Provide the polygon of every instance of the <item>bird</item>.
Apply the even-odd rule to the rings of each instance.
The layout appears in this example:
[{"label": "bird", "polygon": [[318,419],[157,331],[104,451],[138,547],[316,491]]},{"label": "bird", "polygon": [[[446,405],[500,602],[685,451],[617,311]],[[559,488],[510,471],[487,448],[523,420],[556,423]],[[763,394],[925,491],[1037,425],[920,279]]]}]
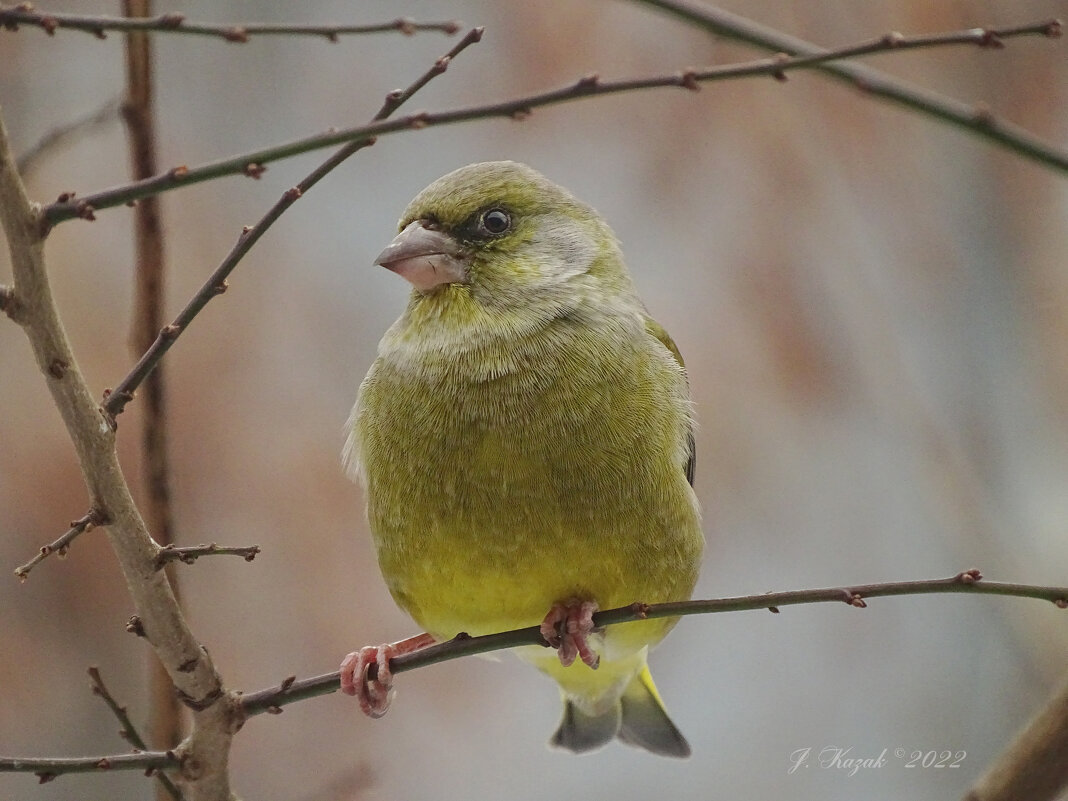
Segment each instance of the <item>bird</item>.
[{"label": "bird", "polygon": [[371,718],[383,716],[394,694],[389,659],[465,633],[474,636],[538,624],[548,646],[520,646],[515,652],[557,682],[565,707],[550,745],[577,753],[593,751],[615,739],[663,756],[686,757],[691,747],[668,715],[648,668],[647,652],[669,632],[678,619],[651,619],[599,628],[592,619],[598,609],[690,599],[705,546],[699,507],[693,488],[695,451],[693,406],[682,356],[667,332],[650,316],[632,283],[616,235],[594,209],[528,166],[507,160],[463,166],[431,183],[413,199],[401,216],[398,235],[374,261],[412,284],[407,306],[383,337],[350,416],[343,456],[347,471],[364,486],[368,522],[380,570],[394,601],[426,632],[403,641],[357,649],[341,661],[341,686]]}]

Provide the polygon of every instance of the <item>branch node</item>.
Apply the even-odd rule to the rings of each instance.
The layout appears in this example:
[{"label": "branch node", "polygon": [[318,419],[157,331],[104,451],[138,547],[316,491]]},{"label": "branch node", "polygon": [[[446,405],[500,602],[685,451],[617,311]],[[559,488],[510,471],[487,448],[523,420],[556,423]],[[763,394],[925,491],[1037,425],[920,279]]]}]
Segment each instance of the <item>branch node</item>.
[{"label": "branch node", "polygon": [[271,705],[265,708],[266,714],[278,715],[282,713],[283,709],[278,706]]},{"label": "branch node", "polygon": [[259,163],[251,162],[246,165],[243,171],[243,174],[254,179],[258,180],[267,169],[267,166]]},{"label": "branch node", "polygon": [[179,165],[170,169],[167,174],[170,179],[175,180],[179,180],[183,178],[188,174],[189,170],[186,165]]},{"label": "branch node", "polygon": [[40,772],[35,774],[38,778],[40,784],[44,784],[52,781],[56,779],[58,774],[53,772]]},{"label": "branch node", "polygon": [[159,17],[159,23],[163,28],[174,29],[179,27],[185,22],[185,17],[182,13],[172,12],[170,13],[165,13]]},{"label": "branch node", "polygon": [[679,73],[679,85],[691,91],[700,91],[700,85],[697,80],[697,71],[693,68],[688,68]]},{"label": "branch node", "polygon": [[77,203],[75,207],[75,213],[77,217],[89,221],[95,221],[94,207],[86,201],[83,200]]},{"label": "branch node", "polygon": [[49,375],[57,379],[62,379],[66,374],[70,366],[67,362],[57,357],[52,360],[49,365],[48,370]]},{"label": "branch node", "polygon": [[224,279],[220,283],[213,285],[212,290],[215,295],[220,295],[224,293],[228,290],[229,286],[228,280]]},{"label": "branch node", "polygon": [[303,192],[300,188],[295,186],[289,189],[283,194],[283,198],[290,203],[294,202],[302,197]]},{"label": "branch node", "polygon": [[955,582],[966,584],[974,584],[983,578],[981,571],[975,567],[958,574],[954,579]]},{"label": "branch node", "polygon": [[779,614],[781,610],[777,607],[773,606],[769,606],[768,611],[774,614]]},{"label": "branch node", "polygon": [[133,615],[129,619],[125,627],[126,631],[138,637],[146,637],[146,633],[141,618],[137,615]]},{"label": "branch node", "polygon": [[160,330],[159,335],[163,340],[174,340],[181,334],[181,326],[172,323],[165,326]]},{"label": "branch node", "polygon": [[248,30],[240,26],[234,26],[225,30],[222,35],[226,41],[236,43],[246,43],[249,39]]},{"label": "branch node", "polygon": [[900,46],[906,38],[899,32],[895,31],[891,31],[882,37],[881,41],[883,45],[889,48],[894,48]]},{"label": "branch node", "polygon": [[414,34],[416,29],[415,28],[414,21],[408,18],[399,18],[394,21],[393,25],[397,30],[405,35],[410,36]]},{"label": "branch node", "polygon": [[40,25],[45,32],[50,36],[54,36],[58,25],[57,20],[51,16],[42,16],[40,19]]},{"label": "branch node", "polygon": [[972,116],[974,121],[978,124],[984,127],[993,127],[996,121],[995,116],[990,106],[986,102],[980,101],[973,108],[973,112]]},{"label": "branch node", "polygon": [[411,116],[408,123],[410,128],[418,130],[427,127],[428,121],[428,115],[425,111]]},{"label": "branch node", "polygon": [[600,78],[597,73],[591,73],[582,77],[576,82],[575,87],[578,90],[586,90],[595,88],[599,84]]},{"label": "branch node", "polygon": [[13,320],[17,318],[19,307],[13,288],[5,285],[0,287],[0,310]]},{"label": "branch node", "polygon": [[978,41],[978,45],[983,48],[1004,49],[1005,45],[1003,41],[996,32],[989,29],[981,29],[980,35]]},{"label": "branch node", "polygon": [[861,595],[849,589],[841,589],[842,600],[849,605],[858,608],[866,608],[867,605]]},{"label": "branch node", "polygon": [[1063,30],[1063,22],[1059,19],[1053,19],[1048,22],[1044,32],[1047,37],[1052,38],[1058,38],[1062,36]]},{"label": "branch node", "polygon": [[1068,599],[1064,598],[1059,598],[1052,601],[1056,606],[1061,609],[1068,609]]},{"label": "branch node", "polygon": [[522,121],[530,117],[534,111],[529,107],[521,107],[514,110],[508,115],[514,121]]},{"label": "branch node", "polygon": [[649,611],[649,604],[640,601],[636,601],[629,606],[628,608],[632,615],[634,615],[636,619],[646,619]]}]

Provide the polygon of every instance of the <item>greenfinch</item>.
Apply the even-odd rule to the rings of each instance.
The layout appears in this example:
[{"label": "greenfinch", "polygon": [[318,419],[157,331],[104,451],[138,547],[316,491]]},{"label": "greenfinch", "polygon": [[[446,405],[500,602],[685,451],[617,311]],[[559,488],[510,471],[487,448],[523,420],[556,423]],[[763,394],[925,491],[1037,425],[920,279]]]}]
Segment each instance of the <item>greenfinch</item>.
[{"label": "greenfinch", "polygon": [[407,307],[383,338],[350,417],[344,461],[365,488],[369,523],[382,575],[395,602],[427,632],[399,643],[365,647],[344,658],[340,685],[373,718],[383,715],[391,699],[389,658],[465,632],[474,636],[538,624],[551,649],[527,645],[516,652],[559,683],[565,712],[550,744],[576,752],[590,751],[616,739],[661,755],[687,757],[691,748],[668,716],[647,667],[647,651],[667,634],[678,619],[647,620],[597,629],[591,618],[596,609],[688,599],[696,581],[703,545],[698,504],[692,488],[694,457],[693,416],[682,358],[670,337],[649,315],[632,284],[616,237],[598,213],[529,167],[509,161],[465,166],[433,182],[410,203],[399,223],[400,233],[375,261],[413,284]]}]

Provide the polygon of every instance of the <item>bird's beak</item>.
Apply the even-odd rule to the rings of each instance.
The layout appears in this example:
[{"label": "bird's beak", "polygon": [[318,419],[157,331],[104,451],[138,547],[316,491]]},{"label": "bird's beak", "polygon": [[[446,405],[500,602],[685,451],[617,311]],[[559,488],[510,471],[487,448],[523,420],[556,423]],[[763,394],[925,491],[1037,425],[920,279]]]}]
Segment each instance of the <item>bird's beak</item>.
[{"label": "bird's beak", "polygon": [[385,267],[397,273],[407,280],[417,289],[423,292],[429,292],[440,285],[467,281],[467,261],[463,258],[460,244],[452,237],[439,231],[426,228],[424,221],[416,220],[406,226],[375,260],[375,264]]}]

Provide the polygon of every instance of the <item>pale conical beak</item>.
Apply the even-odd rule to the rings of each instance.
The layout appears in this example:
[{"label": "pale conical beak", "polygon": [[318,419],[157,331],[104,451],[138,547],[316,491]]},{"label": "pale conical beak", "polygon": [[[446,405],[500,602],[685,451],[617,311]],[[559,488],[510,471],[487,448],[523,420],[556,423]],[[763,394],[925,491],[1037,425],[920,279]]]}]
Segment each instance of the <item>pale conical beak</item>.
[{"label": "pale conical beak", "polygon": [[404,228],[376,259],[374,263],[392,270],[407,280],[419,291],[428,292],[440,285],[467,281],[467,264],[460,245],[454,238],[439,231],[427,228],[422,221],[416,220]]}]

